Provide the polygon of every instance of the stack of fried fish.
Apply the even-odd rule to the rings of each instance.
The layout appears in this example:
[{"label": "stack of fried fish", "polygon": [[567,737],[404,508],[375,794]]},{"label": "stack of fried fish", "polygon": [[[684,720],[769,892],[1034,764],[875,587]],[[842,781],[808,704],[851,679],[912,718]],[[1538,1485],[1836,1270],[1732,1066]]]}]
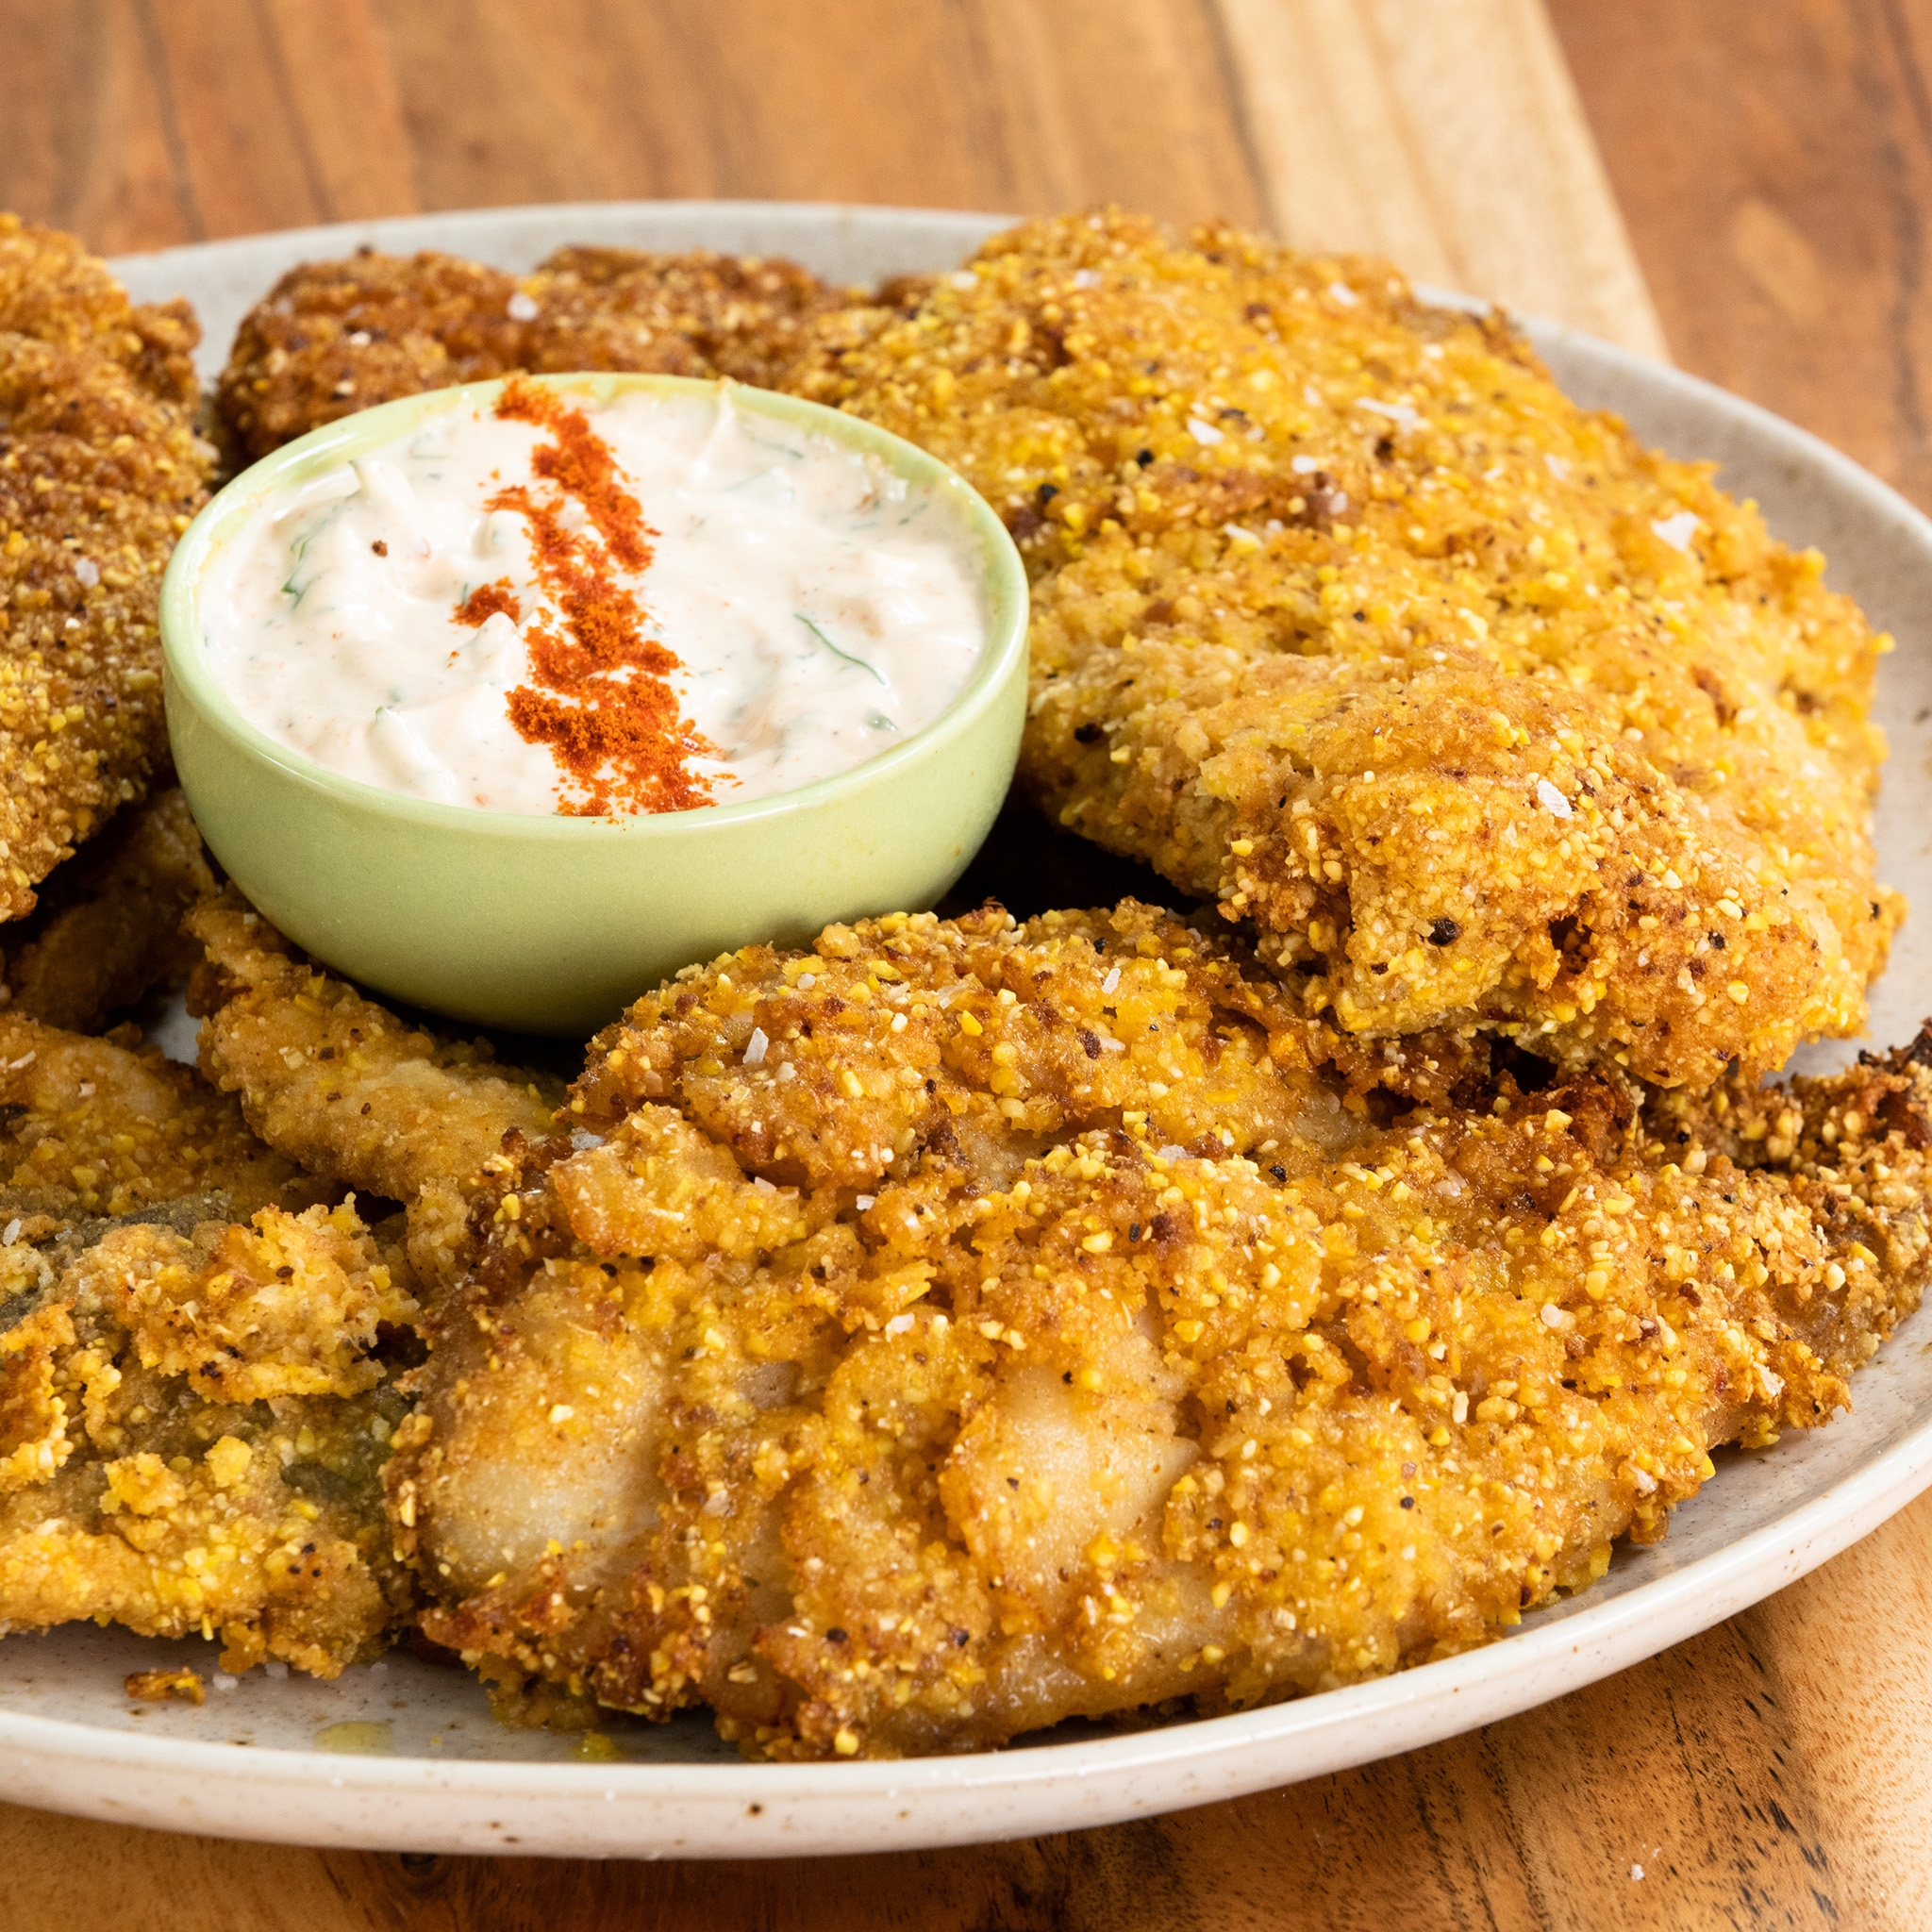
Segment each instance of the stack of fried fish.
[{"label": "stack of fried fish", "polygon": [[[0,1338],[0,1618],[20,1628],[93,1615],[329,1674],[410,1625],[489,1677],[507,1714],[562,1724],[707,1706],[745,1750],[775,1758],[979,1749],[1071,1716],[1249,1707],[1462,1651],[1595,1578],[1713,1474],[1712,1450],[1824,1423],[1926,1279],[1932,1041],[1825,1078],[1764,1082],[1800,1040],[1857,1033],[1901,903],[1874,881],[1869,819],[1882,743],[1869,715],[1879,637],[1752,509],[1564,397],[1507,323],[1424,306],[1388,267],[1103,213],[1020,226],[947,277],[841,292],[783,263],[569,249],[521,279],[446,258],[360,257],[288,276],[244,324],[218,392],[219,437],[244,457],[380,397],[513,368],[654,367],[774,384],[873,418],[958,465],[1005,515],[1033,574],[1033,695],[1021,781],[1060,825],[1153,867],[1182,907],[893,915],[689,968],[597,1038],[569,1088],[409,1025],[297,952],[233,893],[214,894],[178,801],[115,820],[55,920],[8,950],[6,1331]],[[201,486],[178,357],[189,325],[125,309],[76,346],[43,318],[112,311],[96,264],[21,228],[22,267],[5,340],[173,426],[184,494],[34,523],[11,589],[12,663],[117,665],[152,632],[152,572],[109,585],[104,526],[167,532]],[[174,969],[187,903],[203,1079],[95,1026]],[[78,439],[36,460],[101,507],[140,491],[131,454]],[[139,667],[60,689],[92,749]],[[117,794],[70,784],[50,853],[86,834]],[[154,738],[87,769],[137,795],[165,752]],[[63,774],[50,723],[27,770]]]}]

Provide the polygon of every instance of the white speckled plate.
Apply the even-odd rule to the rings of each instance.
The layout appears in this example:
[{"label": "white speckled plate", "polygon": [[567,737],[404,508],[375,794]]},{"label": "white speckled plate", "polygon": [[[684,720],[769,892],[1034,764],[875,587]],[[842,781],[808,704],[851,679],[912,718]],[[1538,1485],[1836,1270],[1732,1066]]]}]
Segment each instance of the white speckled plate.
[{"label": "white speckled plate", "polygon": [[[936,1845],[1055,1831],[1208,1802],[1372,1760],[1517,1712],[1655,1653],[1772,1592],[1861,1537],[1932,1481],[1932,1343],[1920,1316],[1857,1378],[1855,1413],[1764,1455],[1730,1454],[1658,1547],[1621,1553],[1604,1581],[1486,1649],[1380,1681],[1246,1714],[1120,1734],[1078,1725],[1007,1752],[921,1762],[749,1767],[718,1743],[703,1718],[612,1733],[616,1758],[584,1759],[570,1740],[497,1728],[472,1681],[401,1653],[329,1685],[255,1674],[205,1705],[131,1707],[120,1691],[124,1673],[177,1656],[211,1670],[211,1645],[156,1645],[89,1626],[0,1642],[0,1797],[99,1818],[238,1837],[373,1848],[636,1857],[796,1855]],[[1932,908],[1932,525],[1874,479],[1807,435],[1712,388],[1563,329],[1536,327],[1537,341],[1573,394],[1622,411],[1642,436],[1681,455],[1719,458],[1728,487],[1757,497],[1780,536],[1825,549],[1835,581],[1901,639],[1881,677],[1881,712],[1894,747],[1878,832],[1886,876]],[[369,242],[390,251],[436,246],[522,269],[565,241],[784,253],[841,280],[950,264],[997,224],[986,216],[776,205],[684,203],[555,207],[394,220],[208,244],[117,263],[137,296],[190,295],[207,325],[211,374],[242,310],[289,265]],[[1932,1001],[1926,938],[1910,924],[1874,1008],[1878,1043],[1907,1040]]]}]

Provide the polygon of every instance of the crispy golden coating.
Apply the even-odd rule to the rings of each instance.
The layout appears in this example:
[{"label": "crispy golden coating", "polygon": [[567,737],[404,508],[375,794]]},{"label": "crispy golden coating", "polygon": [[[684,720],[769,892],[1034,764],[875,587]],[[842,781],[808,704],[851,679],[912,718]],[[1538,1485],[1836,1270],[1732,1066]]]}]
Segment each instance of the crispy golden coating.
[{"label": "crispy golden coating", "polygon": [[19,1306],[0,1338],[0,1630],[34,1629],[81,1618],[118,1622],[146,1636],[220,1635],[228,1670],[274,1657],[325,1677],[376,1651],[410,1595],[382,1513],[379,1472],[405,1405],[374,1353],[381,1327],[409,1323],[416,1307],[349,1206],[294,1215],[265,1208],[249,1227],[207,1224],[192,1238],[145,1224],[113,1230]]},{"label": "crispy golden coating", "polygon": [[[747,947],[724,973],[689,969],[594,1041],[567,1112],[573,1124],[602,1130],[647,1103],[671,1102],[745,1167],[785,1185],[864,1189],[941,1155],[972,1185],[1006,1185],[1020,1160],[1064,1133],[1134,1108],[1146,1133],[1207,1156],[1247,1149],[1306,1124],[1307,1096],[1281,1086],[1274,1051],[1305,1058],[1309,1039],[1377,1085],[1382,1060],[1445,1089],[1471,1058],[1453,1038],[1363,1046],[1306,1024],[1294,1002],[1267,975],[1243,974],[1226,948],[1148,908],[1133,908],[1115,930],[1071,917],[1058,947],[1030,948],[997,908],[943,923],[929,917],[826,928],[808,955]],[[1072,1018],[1064,990],[1068,975],[1092,1001]],[[1353,1131],[1337,1104],[1337,1132]]]},{"label": "crispy golden coating", "polygon": [[187,929],[207,947],[208,960],[191,984],[190,1009],[207,1016],[199,1045],[202,1069],[224,1092],[237,1094],[249,1125],[272,1147],[321,1179],[343,1183],[401,1202],[408,1208],[410,1262],[428,1290],[454,1279],[460,1267],[469,1205],[486,1161],[498,1154],[507,1134],[541,1137],[562,1097],[561,1082],[529,1070],[494,1067],[487,1041],[449,1042],[414,1029],[309,961],[233,892],[191,913]]},{"label": "crispy golden coating", "polygon": [[1604,1571],[1616,1538],[1662,1535],[1670,1508],[1711,1475],[1710,1446],[1824,1422],[1899,1313],[1916,1305],[1932,1249],[1924,1205],[1931,1075],[1908,1056],[1832,1080],[1658,1100],[1619,1074],[1586,1074],[1528,1092],[1551,1066],[1448,1037],[1367,1043],[1325,1026],[1231,942],[1128,902],[1110,913],[892,919],[827,931],[807,956],[755,948],[675,981],[599,1039],[560,1137],[513,1150],[478,1270],[441,1315],[423,1407],[400,1429],[389,1478],[394,1522],[436,1601],[424,1628],[471,1659],[650,1715],[703,1700],[746,1749],[782,1757],[976,1749],[1053,1722],[1184,1697],[1211,1711],[1350,1682],[1477,1643]]},{"label": "crispy golden coating", "polygon": [[307,1207],[325,1191],[248,1131],[235,1100],[213,1091],[190,1069],[113,1040],[70,1034],[9,1011],[0,1013],[0,1218],[13,1224],[3,1244],[57,1241],[65,1245],[97,1237],[101,1222],[128,1218],[195,1222],[245,1217],[264,1206]]},{"label": "crispy golden coating", "polygon": [[311,428],[395,397],[499,375],[513,368],[523,325],[507,311],[517,286],[509,275],[457,258],[427,252],[407,259],[365,252],[341,261],[303,265],[286,274],[242,321],[216,390],[216,418],[242,461],[252,460]]},{"label": "crispy golden coating", "polygon": [[662,369],[677,374],[727,376],[756,386],[774,387],[804,349],[812,318],[855,300],[857,291],[837,291],[789,260],[728,256],[702,250],[673,254],[569,245],[555,252],[525,285],[539,307],[525,352],[532,370],[562,372],[583,369]]},{"label": "crispy golden coating", "polygon": [[522,278],[454,257],[425,253],[406,259],[366,252],[341,261],[307,264],[288,273],[243,321],[217,387],[217,417],[238,454],[251,460],[318,425],[393,397],[503,375],[511,371],[641,370],[771,384],[799,351],[809,317],[846,299],[791,262],[695,252],[669,255],[569,246]]},{"label": "crispy golden coating", "polygon": [[139,1001],[150,989],[186,972],[200,954],[180,924],[187,909],[216,891],[199,833],[181,792],[174,788],[124,810],[77,859],[58,870],[31,918],[15,930],[0,929],[8,1003],[13,1011],[71,1031],[94,1032],[114,1013]]},{"label": "crispy golden coating", "polygon": [[156,400],[194,408],[200,393],[192,358],[201,335],[191,307],[180,299],[162,305],[133,305],[103,261],[88,253],[75,237],[0,212],[0,332],[33,338],[59,349],[92,351],[124,366]]},{"label": "crispy golden coating", "polygon": [[1614,418],[1573,406],[1505,322],[1425,308],[1383,263],[1307,257],[1212,225],[1183,241],[1137,219],[1108,214],[1032,223],[996,239],[911,311],[834,314],[787,386],[875,420],[959,467],[1007,517],[1034,574],[1033,701],[1022,774],[1060,821],[1257,925],[1265,957],[1292,974],[1307,1008],[1364,1035],[1483,1024],[1577,1064],[1611,1059],[1654,1081],[1707,1086],[1734,1058],[1754,1072],[1778,1066],[1799,1038],[1855,1033],[1900,904],[1874,885],[1868,815],[1882,742],[1867,713],[1878,640],[1851,603],[1823,587],[1821,558],[1786,550],[1701,467],[1645,452]]},{"label": "crispy golden coating", "polygon": [[34,885],[118,808],[139,797],[166,763],[157,608],[160,577],[175,540],[204,498],[213,452],[194,434],[191,351],[199,332],[183,306],[165,312],[134,309],[103,267],[69,238],[21,224],[0,217],[0,921],[18,918],[34,905]]}]

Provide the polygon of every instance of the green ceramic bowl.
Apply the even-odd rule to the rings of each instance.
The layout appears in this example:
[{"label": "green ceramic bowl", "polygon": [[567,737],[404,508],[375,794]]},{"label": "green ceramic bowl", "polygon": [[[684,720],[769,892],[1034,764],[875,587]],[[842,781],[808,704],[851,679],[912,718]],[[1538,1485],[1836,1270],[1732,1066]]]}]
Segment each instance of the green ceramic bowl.
[{"label": "green ceramic bowl", "polygon": [[[441,410],[493,398],[501,385],[490,382],[397,400],[311,432],[246,471],[208,504],[177,546],[161,590],[166,711],[178,776],[211,851],[250,900],[285,933],[328,965],[375,991],[469,1023],[583,1037],[681,966],[753,941],[799,942],[829,922],[931,905],[959,875],[989,831],[1014,769],[1025,706],[1027,594],[1022,563],[998,517],[961,478],[918,448],[851,416],[773,392],[741,388],[737,406],[872,453],[910,480],[947,491],[982,559],[989,636],[982,662],[952,708],[921,732],[849,771],[792,791],[685,813],[609,820],[497,813],[407,798],[338,774],[277,742],[246,721],[211,675],[198,594],[206,560],[266,493],[334,467]],[[647,374],[594,374],[533,378],[574,394],[709,390],[714,385]]]}]

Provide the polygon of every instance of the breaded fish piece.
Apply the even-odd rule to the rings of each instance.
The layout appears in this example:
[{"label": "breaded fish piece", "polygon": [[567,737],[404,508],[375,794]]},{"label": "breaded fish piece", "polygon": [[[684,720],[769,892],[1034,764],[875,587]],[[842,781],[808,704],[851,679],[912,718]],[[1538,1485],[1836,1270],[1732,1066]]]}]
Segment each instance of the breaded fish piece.
[{"label": "breaded fish piece", "polygon": [[641,369],[732,379],[760,387],[774,387],[804,348],[813,318],[858,299],[858,291],[835,289],[789,259],[724,255],[706,250],[666,253],[572,245],[558,249],[525,285],[541,310],[532,323],[525,367],[539,371]]},{"label": "breaded fish piece", "polygon": [[312,428],[395,397],[500,375],[514,368],[525,325],[508,311],[517,287],[510,275],[458,258],[429,252],[401,258],[364,251],[343,260],[302,265],[287,273],[243,319],[216,388],[216,418],[241,461],[251,461]]},{"label": "breaded fish piece", "polygon": [[427,1291],[458,1273],[469,1207],[486,1162],[499,1154],[508,1134],[541,1138],[563,1097],[562,1083],[538,1072],[495,1066],[487,1041],[445,1041],[416,1029],[311,962],[232,891],[190,913],[187,929],[208,951],[190,987],[190,1010],[206,1017],[200,1042],[201,1068],[223,1092],[238,1095],[245,1120],[268,1145],[318,1176],[402,1202],[409,1211],[409,1259]]},{"label": "breaded fish piece", "polygon": [[1888,642],[1823,581],[1821,558],[1786,549],[1701,466],[1646,452],[1615,418],[1572,405],[1507,322],[1427,307],[1382,262],[1303,256],[1212,225],[1185,239],[1124,215],[1034,221],[987,243],[963,274],[938,279],[914,311],[834,314],[787,385],[892,428],[959,468],[1006,516],[1033,574],[1032,708],[1021,762],[1024,783],[1059,821],[1252,924],[1311,1012],[1369,1036],[1442,1026],[1495,1028],[1575,1065],[1609,1060],[1657,1083],[1709,1086],[1730,1062],[1769,1071],[1803,1038],[1856,1034],[1902,902],[1874,884],[1869,815],[1883,742],[1869,715],[1874,663]]},{"label": "breaded fish piece", "polygon": [[181,298],[160,305],[134,305],[103,261],[89,253],[75,237],[0,212],[0,332],[28,337],[60,349],[91,352],[122,365],[153,398],[192,410],[199,403],[199,386],[192,358],[201,334],[191,305]]},{"label": "breaded fish piece", "polygon": [[[380,1329],[408,1324],[416,1304],[348,1206],[294,1215],[265,1208],[248,1227],[208,1223],[189,1237],[142,1224],[113,1229],[52,1280],[8,1301],[0,1344],[0,1631],[36,1629],[80,1619],[118,1622],[145,1636],[221,1635],[223,1667],[238,1671],[271,1657],[326,1678],[375,1652],[410,1598],[409,1578],[392,1555],[378,1476],[406,1407],[376,1352]],[[0,1264],[19,1277],[22,1250],[7,1250]]]},{"label": "breaded fish piece", "polygon": [[518,371],[640,370],[770,384],[798,353],[809,317],[846,299],[791,262],[693,251],[682,255],[567,246],[522,278],[448,255],[389,257],[366,251],[343,260],[302,265],[287,274],[243,320],[216,389],[216,414],[236,453],[248,461],[325,423],[395,397]]},{"label": "breaded fish piece", "polygon": [[1240,945],[1129,901],[1109,913],[891,919],[827,930],[808,955],[753,948],[672,983],[599,1039],[568,1112],[575,1133],[514,1150],[477,1271],[439,1319],[423,1407],[399,1431],[389,1480],[396,1526],[433,1600],[423,1627],[472,1661],[652,1716],[703,1701],[747,1751],[787,1758],[972,1750],[1058,1722],[1184,1698],[1211,1712],[1358,1680],[1487,1641],[1536,1605],[1601,1575],[1620,1537],[1650,1541],[1713,1471],[1709,1448],[1824,1422],[1897,1316],[1916,1306],[1932,1254],[1924,1203],[1932,1047],[1838,1077],[1692,1102],[1451,1037],[1367,1043],[1317,1022]]},{"label": "breaded fish piece", "polygon": [[184,305],[161,313],[134,309],[109,275],[71,239],[8,220],[0,221],[0,922],[30,910],[37,883],[120,808],[138,799],[167,766],[157,614],[160,576],[176,540],[204,498],[213,453],[194,432],[191,351],[198,333]]},{"label": "breaded fish piece", "polygon": [[94,1033],[112,1015],[196,963],[201,950],[181,929],[187,909],[217,891],[198,830],[180,790],[171,789],[125,809],[78,858],[58,871],[31,918],[14,929],[0,928],[8,1005],[12,1011],[69,1031]]},{"label": "breaded fish piece", "polygon": [[96,1240],[102,1224],[128,1218],[182,1224],[244,1218],[262,1207],[307,1208],[326,1191],[249,1132],[237,1101],[209,1088],[192,1070],[115,1039],[87,1037],[45,1025],[14,1011],[0,1012],[0,1246]]}]

